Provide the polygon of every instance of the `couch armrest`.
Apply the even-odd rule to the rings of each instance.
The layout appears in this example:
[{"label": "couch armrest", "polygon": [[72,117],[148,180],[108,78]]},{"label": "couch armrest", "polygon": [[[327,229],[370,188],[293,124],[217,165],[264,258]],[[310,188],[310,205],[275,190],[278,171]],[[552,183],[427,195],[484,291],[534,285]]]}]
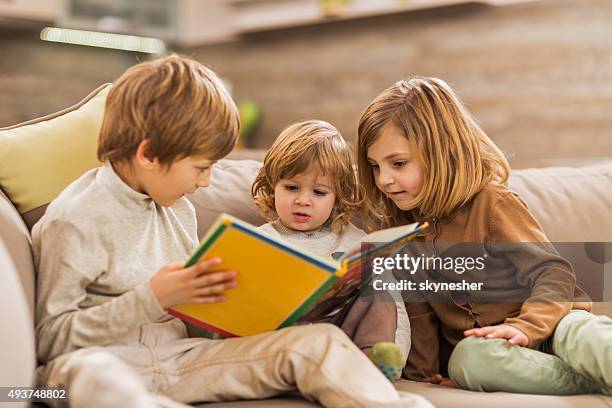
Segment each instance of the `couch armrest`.
[{"label": "couch armrest", "polygon": [[[34,379],[33,375],[36,362],[33,320],[26,299],[15,265],[5,245],[0,241],[0,322],[2,322],[2,335],[0,339],[0,386],[32,386]],[[28,406],[24,402],[21,406]]]},{"label": "couch armrest", "polygon": [[27,305],[31,316],[33,316],[34,304],[35,282],[35,270],[32,257],[31,246],[31,240],[29,231],[20,215],[0,188],[0,244],[4,245],[6,252],[7,259],[14,265],[16,272],[18,281],[25,295]]}]

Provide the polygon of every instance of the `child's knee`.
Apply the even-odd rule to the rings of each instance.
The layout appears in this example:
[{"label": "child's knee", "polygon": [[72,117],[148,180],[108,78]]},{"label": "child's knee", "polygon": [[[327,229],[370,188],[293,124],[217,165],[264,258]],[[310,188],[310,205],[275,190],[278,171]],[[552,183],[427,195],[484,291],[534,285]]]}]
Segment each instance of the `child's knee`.
[{"label": "child's knee", "polygon": [[144,382],[130,366],[118,357],[102,348],[81,349],[72,356],[70,362],[74,370],[69,388],[71,406],[134,406],[151,407],[155,406],[153,401]]},{"label": "child's knee", "polygon": [[326,323],[319,323],[309,325],[293,327],[291,329],[292,336],[285,338],[288,342],[286,350],[300,354],[307,350],[310,356],[315,358],[320,357],[327,353],[332,349],[334,344],[346,348],[354,348],[358,351],[357,347],[353,344],[349,337],[338,327],[334,325]]},{"label": "child's knee", "polygon": [[478,365],[478,355],[482,349],[479,348],[483,340],[475,337],[467,337],[458,343],[453,350],[449,359],[448,368],[449,376],[455,383],[463,388],[465,373],[472,371],[473,366]]},{"label": "child's knee", "polygon": [[107,373],[116,370],[118,366],[122,370],[127,370],[127,365],[118,357],[100,347],[93,348],[84,348],[73,353],[69,360],[71,366],[81,371],[86,371],[96,375],[101,371]]},{"label": "child's knee", "polygon": [[553,348],[556,350],[563,350],[567,348],[567,344],[577,344],[582,347],[591,346],[598,346],[604,339],[610,331],[612,327],[612,319],[605,316],[597,316],[584,311],[573,311],[560,321],[555,330],[553,341]]},{"label": "child's knee", "polygon": [[[612,352],[612,319],[606,316],[598,316],[582,311],[573,311],[567,316],[563,318],[557,327],[553,339],[553,348],[556,354],[567,361],[572,361],[577,362],[581,359],[586,359],[592,361],[605,360]],[[600,375],[607,378],[612,381],[612,369],[609,365],[602,364]]]},{"label": "child's knee", "polygon": [[[330,365],[345,365],[350,361],[362,354],[343,331],[335,325],[324,323],[290,327],[279,338],[279,343],[275,346],[278,352],[277,357],[285,364],[292,366],[303,366],[309,364],[313,367],[319,367],[324,364]],[[368,360],[364,354],[363,359]]]},{"label": "child's knee", "polygon": [[485,389],[488,381],[492,376],[497,378],[499,369],[503,367],[505,358],[510,348],[505,345],[506,339],[485,339],[478,337],[467,337],[459,342],[455,347],[449,359],[448,370],[449,376],[457,386],[466,389],[481,391]]},{"label": "child's knee", "polygon": [[591,315],[585,319],[586,321],[582,327],[580,333],[576,336],[585,342],[594,350],[602,350],[603,355],[609,355],[612,350],[612,318],[605,316],[599,316]]}]

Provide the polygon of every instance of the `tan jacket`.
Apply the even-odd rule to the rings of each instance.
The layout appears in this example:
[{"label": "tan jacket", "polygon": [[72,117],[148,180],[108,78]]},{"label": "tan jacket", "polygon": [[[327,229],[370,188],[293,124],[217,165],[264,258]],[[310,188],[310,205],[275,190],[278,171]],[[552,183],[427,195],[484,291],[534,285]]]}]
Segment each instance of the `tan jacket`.
[{"label": "tan jacket", "polygon": [[[572,308],[590,310],[592,305],[589,301],[578,302],[566,301],[574,299],[588,300],[587,296],[575,283],[575,275],[569,263],[559,255],[550,244],[542,228],[517,194],[502,186],[488,185],[467,204],[445,219],[439,220],[430,220],[431,227],[423,239],[433,243],[433,247],[443,248],[446,243],[482,243],[495,265],[495,275],[486,275],[486,285],[491,288],[508,288],[520,297],[520,291],[527,291],[523,298],[528,301],[484,303],[455,301],[451,296],[445,301],[434,301],[419,303],[406,303],[407,312],[410,318],[412,330],[412,345],[404,374],[411,379],[425,379],[444,370],[450,351],[463,337],[463,330],[499,324],[508,324],[520,329],[529,339],[529,347],[536,347],[550,336],[558,323]],[[518,243],[543,243],[533,245],[519,244],[521,251],[503,251],[498,247]],[[440,344],[447,345],[446,350],[440,348]]]}]

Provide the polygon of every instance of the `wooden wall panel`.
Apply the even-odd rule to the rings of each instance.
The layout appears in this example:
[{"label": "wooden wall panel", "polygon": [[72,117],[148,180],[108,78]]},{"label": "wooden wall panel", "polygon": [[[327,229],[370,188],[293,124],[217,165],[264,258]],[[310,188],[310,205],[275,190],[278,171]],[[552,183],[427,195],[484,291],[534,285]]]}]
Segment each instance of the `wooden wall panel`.
[{"label": "wooden wall panel", "polygon": [[353,141],[360,112],[375,95],[399,78],[414,74],[438,76],[452,84],[488,133],[511,156],[515,167],[576,162],[575,158],[612,156],[612,3],[608,0],[547,0],[527,4],[497,8],[483,7],[456,7],[442,11],[422,12],[375,19],[272,32],[246,37],[239,43],[185,50],[215,68],[232,82],[235,97],[255,100],[265,113],[260,128],[251,145],[255,147],[267,147],[282,128],[292,121],[314,117],[328,120],[337,126],[347,138]]},{"label": "wooden wall panel", "polygon": [[[246,36],[236,42],[179,50],[211,66],[231,82],[235,99],[253,99],[263,110],[262,124],[249,146],[265,149],[287,124],[304,118],[322,118],[335,124],[349,140],[354,140],[358,118],[362,110],[375,95],[399,78],[414,74],[438,76],[451,83],[487,132],[511,157],[514,167],[585,162],[602,157],[612,157],[612,0],[543,0],[527,4],[497,8],[469,6],[285,30]],[[7,126],[61,109],[76,102],[101,83],[113,80],[138,59],[137,55],[125,52],[41,42],[35,30],[18,32],[0,29],[0,126]]]}]

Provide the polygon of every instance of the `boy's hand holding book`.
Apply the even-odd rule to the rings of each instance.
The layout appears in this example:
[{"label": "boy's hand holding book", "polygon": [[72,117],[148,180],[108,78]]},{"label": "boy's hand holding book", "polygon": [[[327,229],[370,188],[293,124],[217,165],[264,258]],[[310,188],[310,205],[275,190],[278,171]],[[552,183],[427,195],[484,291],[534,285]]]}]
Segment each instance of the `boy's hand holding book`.
[{"label": "boy's hand holding book", "polygon": [[165,309],[181,304],[192,303],[219,303],[225,300],[224,292],[237,286],[236,276],[238,272],[230,270],[210,271],[222,262],[220,258],[214,258],[201,261],[184,269],[184,263],[171,264],[164,267],[151,278],[149,283],[153,292],[161,305]]}]

